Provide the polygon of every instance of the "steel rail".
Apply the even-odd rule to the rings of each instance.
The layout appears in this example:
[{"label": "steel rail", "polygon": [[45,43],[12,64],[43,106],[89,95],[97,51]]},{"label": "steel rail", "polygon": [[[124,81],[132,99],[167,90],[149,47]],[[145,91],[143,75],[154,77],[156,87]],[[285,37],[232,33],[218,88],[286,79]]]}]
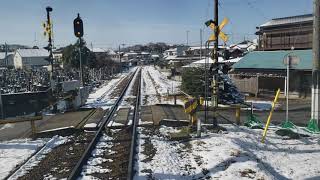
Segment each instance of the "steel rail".
[{"label": "steel rail", "polygon": [[141,98],[141,69],[138,75],[138,89],[136,97],[135,107],[134,112],[131,129],[132,127],[132,135],[130,152],[128,169],[127,180],[133,180],[134,174],[135,174],[134,167],[135,156],[137,152],[136,153],[137,140],[136,142],[137,136],[137,126],[139,123],[140,102]]}]

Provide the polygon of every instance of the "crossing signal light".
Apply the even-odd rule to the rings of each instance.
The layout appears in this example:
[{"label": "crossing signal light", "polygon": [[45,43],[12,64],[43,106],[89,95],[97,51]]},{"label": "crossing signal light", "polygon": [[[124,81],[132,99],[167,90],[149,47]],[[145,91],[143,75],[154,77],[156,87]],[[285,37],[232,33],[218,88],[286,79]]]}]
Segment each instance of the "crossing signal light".
[{"label": "crossing signal light", "polygon": [[81,18],[80,17],[79,13],[78,12],[78,17],[74,19],[74,24],[73,22],[74,26],[74,35],[79,38],[83,37],[84,32],[83,29],[83,22]]}]

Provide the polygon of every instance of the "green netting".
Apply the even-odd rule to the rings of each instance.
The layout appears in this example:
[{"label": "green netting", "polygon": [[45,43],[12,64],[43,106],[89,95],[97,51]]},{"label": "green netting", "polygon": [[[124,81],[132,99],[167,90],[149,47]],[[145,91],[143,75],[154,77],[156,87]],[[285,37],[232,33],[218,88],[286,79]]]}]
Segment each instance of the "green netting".
[{"label": "green netting", "polygon": [[318,123],[315,119],[311,119],[309,122],[307,127],[306,130],[311,133],[320,133],[318,125]]},{"label": "green netting", "polygon": [[289,120],[286,120],[281,126],[281,128],[276,131],[276,134],[282,136],[287,136],[293,139],[297,139],[300,138],[300,134],[297,132],[295,131],[299,131],[298,130],[295,124]]},{"label": "green netting", "polygon": [[248,114],[247,118],[244,124],[246,126],[253,129],[263,129],[263,125],[261,121],[258,119],[256,115],[252,114]]},{"label": "green netting", "polygon": [[281,128],[288,129],[295,129],[296,127],[296,125],[292,122],[288,120],[286,120],[281,126]]}]

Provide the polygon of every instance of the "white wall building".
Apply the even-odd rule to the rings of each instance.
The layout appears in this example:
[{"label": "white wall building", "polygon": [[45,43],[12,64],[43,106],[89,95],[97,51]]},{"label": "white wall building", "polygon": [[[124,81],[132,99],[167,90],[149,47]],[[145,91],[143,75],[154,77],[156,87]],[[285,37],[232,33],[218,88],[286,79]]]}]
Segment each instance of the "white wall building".
[{"label": "white wall building", "polygon": [[49,55],[48,51],[44,49],[19,49],[15,52],[13,60],[15,68],[17,69],[30,68],[36,68],[49,65],[49,63],[46,59]]}]

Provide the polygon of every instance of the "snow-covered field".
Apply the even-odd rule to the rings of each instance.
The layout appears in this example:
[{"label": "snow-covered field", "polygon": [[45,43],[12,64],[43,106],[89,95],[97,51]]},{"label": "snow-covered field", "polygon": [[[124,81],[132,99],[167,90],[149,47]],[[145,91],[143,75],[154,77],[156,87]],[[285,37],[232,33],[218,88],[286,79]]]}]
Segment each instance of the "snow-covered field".
[{"label": "snow-covered field", "polygon": [[168,103],[168,99],[166,96],[179,92],[179,86],[182,84],[178,81],[168,79],[166,74],[161,72],[153,66],[143,66],[142,69],[142,100],[143,105],[150,105],[162,103]]},{"label": "snow-covered field", "polygon": [[3,142],[0,143],[0,179],[3,179],[10,174],[10,172],[14,170],[17,166],[23,164],[21,163],[27,162],[17,170],[9,179],[18,179],[18,177],[22,176],[29,171],[32,167],[37,165],[45,156],[47,154],[55,147],[66,142],[67,141],[67,137],[54,136],[53,138],[49,139],[39,139],[35,140],[27,139],[20,139]]},{"label": "snow-covered field", "polygon": [[41,140],[41,139],[33,141],[29,139],[17,139],[19,140],[15,140],[3,142],[0,143],[0,179],[4,179],[16,166],[24,162],[33,154],[40,148],[45,144],[45,140]]},{"label": "snow-covered field", "polygon": [[150,131],[146,133],[146,129],[142,127],[139,128],[140,135],[139,144],[138,165],[135,166],[138,171],[135,179],[185,179],[241,179],[305,179],[309,178],[320,179],[320,153],[319,136],[315,136],[296,139],[290,139],[276,135],[274,129],[269,130],[266,143],[261,143],[262,130],[255,130],[229,125],[225,125],[228,131],[216,134],[208,131],[202,134],[202,138],[193,138],[189,141],[170,141],[165,137],[168,133],[177,131],[177,129],[162,126],[157,134],[149,136]]}]

